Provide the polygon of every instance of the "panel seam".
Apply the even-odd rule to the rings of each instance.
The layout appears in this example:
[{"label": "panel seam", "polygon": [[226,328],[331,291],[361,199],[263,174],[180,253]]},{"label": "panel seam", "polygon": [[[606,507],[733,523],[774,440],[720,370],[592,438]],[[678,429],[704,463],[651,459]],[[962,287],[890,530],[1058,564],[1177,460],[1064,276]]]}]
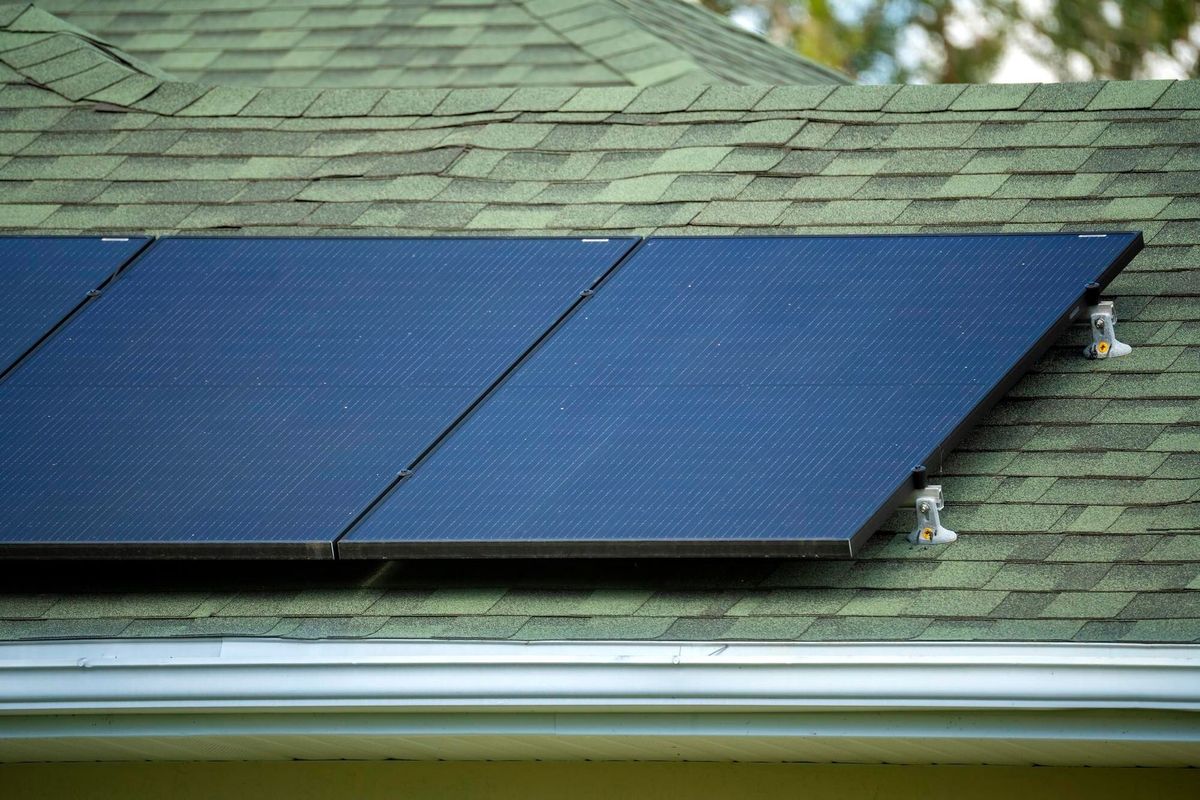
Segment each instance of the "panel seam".
[{"label": "panel seam", "polygon": [[14,359],[12,363],[0,370],[0,384],[4,381],[31,357],[39,349],[72,321],[90,303],[100,298],[100,293],[137,262],[146,251],[157,241],[155,237],[149,237],[142,246],[110,272],[100,283],[88,291],[80,301],[60,319],[50,327],[28,348]]},{"label": "panel seam", "polygon": [[387,486],[373,498],[332,541],[334,559],[341,559],[340,544],[348,536],[376,509],[392,495],[436,450],[446,440],[459,428],[506,382],[509,377],[522,367],[549,338],[562,327],[578,308],[591,298],[604,283],[638,252],[647,240],[639,237],[629,249],[588,286],[581,290],[568,307],[454,419],[404,468],[400,470]]}]

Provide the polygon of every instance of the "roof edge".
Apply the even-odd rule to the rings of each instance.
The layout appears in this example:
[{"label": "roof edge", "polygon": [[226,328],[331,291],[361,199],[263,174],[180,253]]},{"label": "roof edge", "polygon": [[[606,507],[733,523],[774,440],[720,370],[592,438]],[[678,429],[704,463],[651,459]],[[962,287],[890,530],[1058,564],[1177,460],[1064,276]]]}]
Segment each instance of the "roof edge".
[{"label": "roof edge", "polygon": [[157,760],[261,760],[298,758],[730,760],[1163,766],[1200,766],[1200,647],[1168,645],[873,643],[804,644],[605,642],[396,641],[194,639],[122,641],[52,641],[0,644],[0,761]]}]

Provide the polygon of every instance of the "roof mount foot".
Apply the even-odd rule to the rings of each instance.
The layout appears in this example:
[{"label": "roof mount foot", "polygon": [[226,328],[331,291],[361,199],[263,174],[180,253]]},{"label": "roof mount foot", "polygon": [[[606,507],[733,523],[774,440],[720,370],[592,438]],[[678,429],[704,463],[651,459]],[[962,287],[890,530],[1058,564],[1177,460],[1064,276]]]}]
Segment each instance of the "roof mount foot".
[{"label": "roof mount foot", "polygon": [[945,507],[941,485],[926,485],[926,471],[924,467],[919,467],[913,470],[913,482],[914,488],[912,499],[917,516],[916,525],[907,538],[911,544],[924,545],[944,544],[956,541],[957,533],[944,527],[940,520],[940,511]]},{"label": "roof mount foot", "polygon": [[1084,355],[1091,359],[1115,358],[1127,355],[1132,351],[1132,347],[1116,339],[1115,324],[1117,319],[1113,302],[1099,300],[1099,284],[1090,284],[1087,288],[1086,298],[1088,305],[1089,324],[1093,342],[1084,348]]}]

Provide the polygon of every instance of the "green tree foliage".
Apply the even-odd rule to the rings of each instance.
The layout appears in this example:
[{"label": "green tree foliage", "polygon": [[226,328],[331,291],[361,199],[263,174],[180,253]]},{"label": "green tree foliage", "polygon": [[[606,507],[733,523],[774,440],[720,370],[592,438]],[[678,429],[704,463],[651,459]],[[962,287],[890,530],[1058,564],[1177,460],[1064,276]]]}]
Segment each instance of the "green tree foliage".
[{"label": "green tree foliage", "polygon": [[839,69],[852,76],[874,82],[986,82],[994,73],[1007,49],[1014,45],[1045,66],[1060,79],[1114,78],[1123,79],[1146,77],[1155,68],[1173,64],[1176,71],[1195,74],[1200,43],[1200,0],[699,0],[705,5],[723,14],[754,14],[771,39],[792,46],[804,56]]},{"label": "green tree foliage", "polygon": [[1038,56],[1062,78],[1083,77],[1071,62],[1083,58],[1094,77],[1121,79],[1145,77],[1149,58],[1184,64],[1192,77],[1197,75],[1196,52],[1198,44],[1188,33],[1200,23],[1200,3],[1195,0],[1057,0],[1044,17],[1026,16],[1027,20],[1041,36],[1041,44],[1050,46],[1040,49]]}]

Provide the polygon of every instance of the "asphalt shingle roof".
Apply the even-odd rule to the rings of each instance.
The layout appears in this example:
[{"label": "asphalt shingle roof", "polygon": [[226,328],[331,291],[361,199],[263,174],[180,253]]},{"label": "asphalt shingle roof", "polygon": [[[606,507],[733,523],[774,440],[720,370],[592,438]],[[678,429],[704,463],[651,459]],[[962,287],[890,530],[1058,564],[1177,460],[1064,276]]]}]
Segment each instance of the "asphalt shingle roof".
[{"label": "asphalt shingle roof", "polygon": [[182,78],[213,84],[245,84],[257,86],[432,87],[642,85],[723,81],[734,83],[846,83],[845,77],[744,31],[684,0],[407,0],[401,3],[378,0],[218,0],[200,3],[183,0],[40,0],[39,5]]},{"label": "asphalt shingle roof", "polygon": [[899,513],[853,561],[432,562],[379,565],[25,565],[7,570],[0,606],[0,637],[212,635],[712,639],[989,639],[1145,641],[1200,641],[1200,82],[910,87],[685,85],[647,88],[387,89],[211,87],[172,80],[27,11],[0,6],[0,230],[7,233],[458,234],[773,233],[1140,229],[1149,245],[1111,286],[1132,356],[1094,363],[1078,356],[1087,332],[1076,328],[1003,401],[945,465],[946,521],[962,535],[954,545],[922,550],[903,541],[910,518]]}]

